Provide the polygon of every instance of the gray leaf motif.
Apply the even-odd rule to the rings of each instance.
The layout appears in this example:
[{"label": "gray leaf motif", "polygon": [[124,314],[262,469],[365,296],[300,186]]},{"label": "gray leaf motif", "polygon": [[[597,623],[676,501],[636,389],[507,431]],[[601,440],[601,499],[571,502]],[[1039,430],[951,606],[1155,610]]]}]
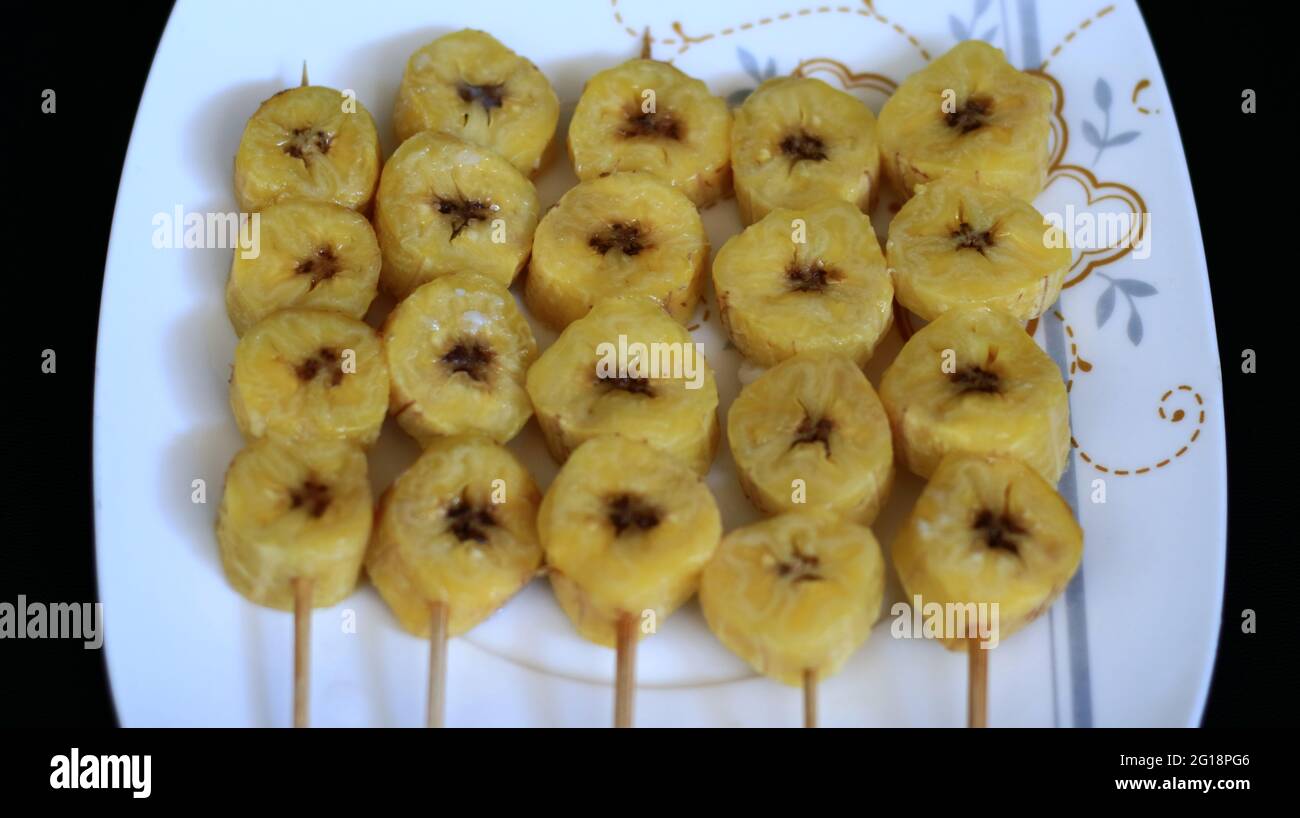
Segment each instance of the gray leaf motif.
[{"label": "gray leaf motif", "polygon": [[777,73],[777,65],[774,57],[770,57],[764,71],[763,78],[764,79],[775,77]]},{"label": "gray leaf motif", "polygon": [[1123,145],[1133,141],[1141,135],[1136,131],[1127,131],[1110,138],[1107,142],[1107,146],[1114,146]]},{"label": "gray leaf motif", "polygon": [[993,26],[983,33],[980,37],[981,40],[987,41],[991,42],[994,36],[996,35],[998,28],[997,26]]},{"label": "gray leaf motif", "polygon": [[1096,306],[1096,319],[1098,328],[1102,328],[1113,312],[1116,303],[1115,286],[1111,284],[1103,293],[1099,299]]},{"label": "gray leaf motif", "polygon": [[734,107],[740,106],[753,91],[755,89],[747,88],[743,88],[735,91],[728,95],[727,100],[729,106]]},{"label": "gray leaf motif", "polygon": [[976,0],[974,7],[974,14],[975,18],[980,17],[989,7],[992,1],[993,0]]},{"label": "gray leaf motif", "polygon": [[949,20],[950,30],[956,40],[962,41],[967,39],[968,33],[963,23],[954,16],[950,15]]},{"label": "gray leaf motif", "polygon": [[1127,326],[1127,334],[1130,340],[1135,346],[1140,344],[1143,336],[1143,325],[1139,314],[1136,309],[1131,309],[1129,319]]},{"label": "gray leaf motif", "polygon": [[1087,142],[1093,146],[1099,149],[1103,147],[1103,141],[1100,133],[1094,125],[1090,121],[1084,120],[1082,126],[1082,131]]},{"label": "gray leaf motif", "polygon": [[1094,96],[1096,104],[1104,111],[1109,110],[1112,102],[1112,97],[1111,88],[1104,78],[1098,78],[1094,90]]},{"label": "gray leaf motif", "polygon": [[757,82],[761,82],[763,78],[757,60],[750,52],[743,48],[737,47],[737,55],[743,69]]},{"label": "gray leaf motif", "polygon": [[1135,297],[1146,297],[1155,295],[1158,291],[1155,287],[1146,282],[1134,279],[1119,279],[1114,282],[1114,285],[1120,287],[1127,295]]}]

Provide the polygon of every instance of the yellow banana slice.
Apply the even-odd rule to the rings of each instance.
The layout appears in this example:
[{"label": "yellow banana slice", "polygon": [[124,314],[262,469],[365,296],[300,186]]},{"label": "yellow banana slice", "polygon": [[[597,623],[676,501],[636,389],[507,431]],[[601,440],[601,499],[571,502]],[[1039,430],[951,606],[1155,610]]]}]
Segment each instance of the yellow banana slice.
[{"label": "yellow banana slice", "polygon": [[865,642],[879,614],[884,590],[884,565],[879,545],[869,528],[841,519],[825,509],[784,514],[729,532],[704,570],[700,586],[700,604],[707,623],[723,644],[759,672],[788,685],[800,686],[807,670],[821,680],[837,673],[850,656]]},{"label": "yellow banana slice", "polygon": [[729,410],[727,419],[728,441],[744,492],[760,510],[771,514],[821,506],[865,525],[874,520],[892,485],[893,459],[889,420],[878,396],[861,370],[847,357],[805,353],[774,366],[744,388]]},{"label": "yellow banana slice", "polygon": [[1065,468],[1070,446],[1068,397],[1059,370],[1014,318],[985,307],[950,309],[910,338],[882,378],[880,396],[893,427],[896,456],[919,476],[929,477],[943,456],[952,452],[1007,455],[1023,460],[1054,486]]},{"label": "yellow banana slice", "polygon": [[725,243],[713,263],[713,280],[722,322],[737,350],[755,363],[767,367],[801,352],[842,353],[861,365],[867,361],[893,322],[893,288],[871,221],[851,204],[829,202],[800,210],[775,210]]},{"label": "yellow banana slice", "polygon": [[379,247],[370,223],[357,212],[330,203],[294,200],[268,206],[259,216],[260,249],[256,258],[245,258],[241,252],[235,252],[226,290],[227,310],[237,334],[241,335],[272,312],[291,307],[336,311],[357,319],[363,318],[376,294],[381,263]]},{"label": "yellow banana slice", "polygon": [[488,276],[507,288],[528,259],[540,211],[536,190],[528,179],[492,150],[427,130],[403,142],[385,166],[377,194],[375,226],[383,256],[382,287],[399,299],[436,277],[459,272],[476,272]]},{"label": "yellow banana slice", "polygon": [[655,297],[674,319],[684,323],[690,319],[703,293],[709,246],[700,215],[685,197],[653,177],[637,173],[621,173],[581,183],[562,197],[538,225],[525,290],[526,303],[536,316],[558,330],[585,315],[597,301],[616,295],[645,295]]},{"label": "yellow banana slice", "polygon": [[493,280],[470,272],[443,276],[419,288],[393,310],[383,329],[384,352],[392,383],[390,403],[393,414],[404,429],[425,445],[437,436],[476,432],[503,443],[514,437],[533,413],[524,385],[525,374],[537,355],[537,344],[512,295]]},{"label": "yellow banana slice", "polygon": [[732,145],[736,195],[743,223],[753,224],[775,208],[810,208],[832,200],[845,201],[866,212],[876,199],[880,169],[880,157],[874,115],[860,100],[815,78],[782,77],[766,80],[748,97],[736,114]]},{"label": "yellow banana slice", "polygon": [[388,407],[389,378],[376,331],[362,322],[337,313],[311,310],[288,309],[273,314],[249,329],[236,346],[229,398],[239,428],[246,438],[276,437],[311,444],[323,439],[340,439],[367,446],[376,441]]},{"label": "yellow banana slice", "polygon": [[999,50],[980,40],[964,41],[904,81],[885,104],[879,118],[882,159],[886,173],[900,190],[910,196],[915,186],[955,172],[974,174],[981,185],[996,188],[1031,202],[1045,186],[1049,161],[1050,119],[1053,102],[1051,86],[1044,80],[1014,69]]},{"label": "yellow banana slice", "polygon": [[483,31],[461,30],[438,38],[415,52],[407,62],[393,114],[397,137],[403,142],[421,131],[432,130],[446,133],[497,152],[524,175],[536,175],[549,157],[559,115],[559,101],[550,83],[538,68]]},{"label": "yellow banana slice", "polygon": [[536,535],[536,515],[541,496],[531,476],[509,451],[481,435],[445,437],[433,442],[380,499],[376,528],[366,559],[366,572],[405,630],[424,637],[431,635],[431,603],[440,602],[449,605],[449,635],[461,635],[495,612],[530,581],[540,566],[543,555]]},{"label": "yellow banana slice", "polygon": [[372,524],[372,503],[365,455],[358,447],[341,441],[319,440],[308,446],[266,439],[251,442],[234,459],[227,473],[216,527],[222,565],[228,580],[241,595],[260,605],[285,610],[294,609],[293,579],[311,580],[311,602],[314,607],[330,607],[349,595],[357,583]]},{"label": "yellow banana slice", "polygon": [[644,171],[655,175],[679,190],[697,206],[706,207],[731,193],[731,171],[729,161],[731,116],[724,101],[712,95],[704,83],[663,62],[637,58],[594,75],[586,85],[574,111],[568,133],[568,150],[578,177],[585,181],[623,171]]},{"label": "yellow banana slice", "polygon": [[[713,372],[688,333],[651,299],[627,297],[602,300],[587,316],[571,324],[527,372],[526,387],[550,451],[557,461],[564,462],[571,452],[587,440],[600,435],[615,434],[642,441],[672,455],[700,474],[707,472],[716,451],[720,431],[717,416],[718,394]],[[627,365],[619,369],[620,356]]]},{"label": "yellow banana slice", "polygon": [[264,102],[246,124],[235,159],[235,191],[241,211],[256,212],[284,199],[299,198],[333,203],[362,212],[369,208],[380,172],[380,152],[376,128],[371,115],[359,101],[336,90],[316,85],[283,90]]},{"label": "yellow banana slice", "polygon": [[562,608],[585,639],[614,648],[618,623],[625,616],[636,620],[638,637],[662,625],[664,619],[695,593],[700,573],[722,537],[718,507],[704,482],[684,464],[643,443],[612,436],[591,439],[573,453],[546,493],[538,515],[538,530],[549,567],[552,587]]},{"label": "yellow banana slice", "polygon": [[[957,454],[946,457],[938,466],[892,546],[892,560],[908,597],[920,596],[922,604],[997,605],[997,640],[1004,639],[1042,614],[1066,586],[1081,562],[1084,535],[1063,498],[1034,471],[1013,458]],[[960,634],[945,634],[944,643],[951,649],[966,649]]]}]

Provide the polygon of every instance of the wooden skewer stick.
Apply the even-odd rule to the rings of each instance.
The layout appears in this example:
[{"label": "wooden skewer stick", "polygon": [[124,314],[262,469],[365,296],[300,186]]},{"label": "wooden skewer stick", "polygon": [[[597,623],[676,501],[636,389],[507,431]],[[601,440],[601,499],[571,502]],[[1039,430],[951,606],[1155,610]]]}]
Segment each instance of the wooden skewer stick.
[{"label": "wooden skewer stick", "polygon": [[616,728],[631,728],[633,720],[633,699],[635,688],[635,664],[637,643],[635,630],[636,621],[631,615],[623,614],[617,624],[615,697],[614,724]]},{"label": "wooden skewer stick", "polygon": [[292,582],[294,597],[294,728],[305,728],[309,726],[311,614],[312,582],[311,578],[294,578]]},{"label": "wooden skewer stick", "polygon": [[304,59],[303,64],[301,78],[301,87],[307,87],[309,84],[308,76],[307,63]]},{"label": "wooden skewer stick", "polygon": [[817,728],[817,675],[815,669],[805,669],[803,673],[804,724],[804,728]]},{"label": "wooden skewer stick", "polygon": [[987,728],[988,668],[988,651],[980,645],[978,640],[972,638],[968,643],[968,728]]},{"label": "wooden skewer stick", "polygon": [[432,606],[431,619],[430,654],[427,711],[427,728],[440,728],[444,727],[447,631],[449,616],[449,608],[445,602],[434,602]]}]

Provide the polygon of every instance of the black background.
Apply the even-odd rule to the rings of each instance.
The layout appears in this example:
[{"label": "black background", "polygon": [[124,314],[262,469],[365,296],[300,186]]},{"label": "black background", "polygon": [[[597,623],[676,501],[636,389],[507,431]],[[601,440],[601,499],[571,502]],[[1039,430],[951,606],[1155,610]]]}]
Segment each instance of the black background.
[{"label": "black background", "polygon": [[[166,3],[24,7],[10,26],[4,123],[0,190],[6,199],[6,249],[20,251],[3,278],[9,313],[24,329],[7,333],[4,438],[4,556],[0,563],[0,600],[95,600],[90,457],[95,338],[104,261],[120,171],[137,104],[169,9]],[[1278,471],[1295,456],[1289,430],[1291,389],[1282,392],[1294,341],[1283,334],[1294,327],[1292,227],[1295,149],[1282,130],[1295,116],[1282,73],[1294,77],[1294,47],[1280,42],[1289,26],[1276,3],[1142,3],[1176,110],[1194,186],[1212,283],[1226,397],[1230,479],[1230,526],[1224,626],[1204,725],[1296,725],[1293,663],[1297,617],[1283,596],[1297,577],[1294,478]],[[104,726],[116,723],[101,653],[61,639],[0,642],[0,725]],[[45,87],[58,90],[58,115],[42,115],[38,107]],[[42,375],[39,362],[46,347],[58,352],[58,374]],[[1239,108],[1245,87],[1258,93],[1259,113],[1245,116]],[[1258,374],[1240,372],[1243,349],[1257,351]],[[1241,633],[1241,610],[1255,610],[1259,633]]]}]

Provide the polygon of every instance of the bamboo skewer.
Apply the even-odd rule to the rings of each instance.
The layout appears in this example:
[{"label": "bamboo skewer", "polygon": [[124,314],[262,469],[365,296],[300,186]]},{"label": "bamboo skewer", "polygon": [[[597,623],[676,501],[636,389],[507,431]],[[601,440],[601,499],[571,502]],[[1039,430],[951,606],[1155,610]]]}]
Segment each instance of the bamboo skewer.
[{"label": "bamboo skewer", "polygon": [[815,669],[805,669],[803,675],[804,728],[817,728],[817,675]]},{"label": "bamboo skewer", "polygon": [[988,668],[988,651],[980,645],[977,639],[968,640],[968,728],[987,728]]},{"label": "bamboo skewer", "polygon": [[636,622],[631,615],[624,614],[619,620],[617,626],[614,724],[615,728],[631,728],[633,721],[633,699],[635,688],[635,666],[637,641],[635,632]]},{"label": "bamboo skewer", "polygon": [[300,87],[307,87],[309,84],[308,76],[307,63],[304,59],[302,70]]},{"label": "bamboo skewer", "polygon": [[435,602],[432,606],[427,711],[427,728],[444,728],[446,672],[447,660],[447,630],[449,615],[448,605],[444,602]]},{"label": "bamboo skewer", "polygon": [[311,614],[312,580],[308,578],[295,578],[292,582],[294,597],[294,674],[293,723],[295,728],[309,728],[310,700],[310,670]]}]

